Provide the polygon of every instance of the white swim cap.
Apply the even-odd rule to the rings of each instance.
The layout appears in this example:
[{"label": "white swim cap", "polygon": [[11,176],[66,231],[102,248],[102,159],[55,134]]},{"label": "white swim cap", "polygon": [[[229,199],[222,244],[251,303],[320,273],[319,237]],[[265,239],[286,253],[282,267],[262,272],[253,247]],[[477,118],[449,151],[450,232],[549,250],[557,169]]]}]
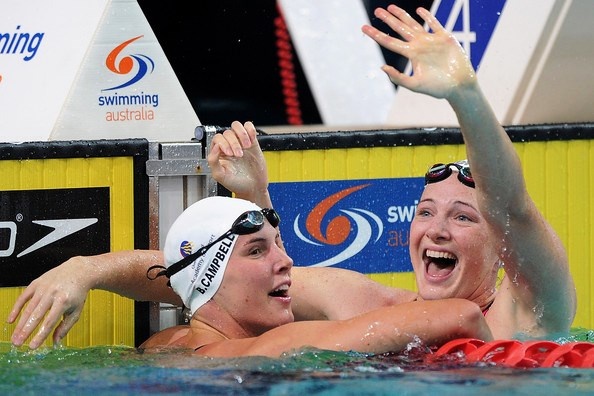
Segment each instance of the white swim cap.
[{"label": "white swim cap", "polygon": [[[179,261],[220,237],[229,231],[236,219],[246,211],[255,210],[262,210],[257,205],[242,199],[216,196],[205,198],[188,207],[174,222],[167,235],[164,248],[165,266],[169,267]],[[213,297],[221,284],[225,270],[238,235],[233,234],[209,248],[205,254],[199,257],[192,263],[170,277],[170,283],[173,289],[182,299],[186,307],[190,308],[192,314]]]}]

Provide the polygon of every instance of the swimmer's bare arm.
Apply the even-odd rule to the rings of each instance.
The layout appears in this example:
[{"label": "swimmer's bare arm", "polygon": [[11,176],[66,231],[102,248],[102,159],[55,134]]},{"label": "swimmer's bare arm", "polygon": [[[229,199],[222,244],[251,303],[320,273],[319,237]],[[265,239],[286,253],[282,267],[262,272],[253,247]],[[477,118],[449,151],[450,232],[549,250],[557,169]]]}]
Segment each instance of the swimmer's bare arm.
[{"label": "swimmer's bare arm", "polygon": [[[306,347],[338,351],[356,351],[364,353],[374,353],[399,352],[405,349],[409,343],[420,340],[427,346],[439,346],[453,339],[462,338],[476,338],[488,341],[492,340],[492,335],[478,306],[470,301],[458,299],[451,300],[419,301],[378,309],[347,320],[339,321],[312,321],[294,322],[272,329],[257,337],[227,340],[210,343],[199,349],[196,353],[201,355],[217,357],[260,356],[278,357],[283,354]],[[186,346],[193,347],[203,345],[199,340],[191,340],[192,344]]]},{"label": "swimmer's bare arm", "polygon": [[519,158],[507,134],[499,124],[477,85],[461,89],[449,99],[458,117],[466,144],[469,162],[476,184],[479,209],[494,231],[494,235],[502,242],[500,255],[506,275],[498,293],[503,294],[509,289],[508,304],[500,308],[506,311],[516,310],[515,321],[519,330],[535,336],[568,331],[576,314],[576,299],[575,288],[569,268],[568,257],[559,237],[537,208],[527,191]]},{"label": "swimmer's bare arm", "polygon": [[[466,142],[469,161],[477,186],[477,193],[481,212],[496,231],[495,235],[503,241],[501,257],[507,275],[501,288],[508,287],[511,293],[511,299],[522,303],[525,316],[529,319],[542,314],[537,323],[537,329],[541,328],[546,333],[568,331],[576,313],[576,300],[575,287],[569,269],[568,257],[559,237],[537,208],[527,191],[519,158],[503,128],[495,128],[496,121],[478,89],[474,90],[461,90],[459,95],[452,102],[458,116]],[[518,316],[520,328],[523,320]]]},{"label": "swimmer's bare arm", "polygon": [[289,292],[292,298],[292,309],[296,320],[340,320],[350,318],[378,308],[413,301],[418,298],[417,293],[408,290],[385,286],[373,280],[361,273],[344,269],[329,267],[300,267],[294,266],[291,270],[292,285]]},{"label": "swimmer's bare arm", "polygon": [[19,346],[38,328],[37,332],[28,346],[33,349],[39,347],[55,328],[53,335],[53,343],[58,343],[79,319],[89,290],[98,289],[110,291],[140,301],[158,301],[181,305],[181,299],[166,285],[167,279],[147,280],[146,270],[152,265],[162,265],[163,257],[160,251],[137,251],[108,252],[107,254],[85,257],[80,256],[74,257],[45,273],[31,283],[17,299],[7,319],[8,323],[13,323],[20,316],[11,338],[13,344]]},{"label": "swimmer's bare arm", "polygon": [[404,37],[405,41],[394,39],[369,26],[362,30],[381,45],[412,60],[413,76],[407,76],[386,65],[383,69],[395,84],[438,98],[446,98],[455,112],[460,124],[472,173],[475,180],[480,211],[490,224],[497,238],[502,241],[501,254],[506,276],[492,309],[500,318],[506,315],[508,319],[501,325],[527,331],[534,335],[568,330],[574,318],[576,307],[575,289],[569,269],[567,255],[558,236],[540,213],[527,192],[519,158],[507,134],[498,121],[480,88],[472,65],[453,35],[447,32],[427,10],[419,9],[418,13],[435,33],[428,33],[404,11],[392,5],[386,10],[376,11],[376,15]]}]

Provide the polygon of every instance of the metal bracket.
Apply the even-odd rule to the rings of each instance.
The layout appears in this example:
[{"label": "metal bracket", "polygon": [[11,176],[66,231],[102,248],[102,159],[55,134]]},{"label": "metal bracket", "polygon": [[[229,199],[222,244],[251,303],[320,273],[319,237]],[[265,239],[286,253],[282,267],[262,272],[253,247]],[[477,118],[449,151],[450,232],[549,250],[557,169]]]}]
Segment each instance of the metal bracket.
[{"label": "metal bracket", "polygon": [[186,176],[207,175],[211,174],[208,165],[207,160],[203,158],[203,148],[201,142],[181,142],[179,143],[160,143],[158,150],[158,158],[151,158],[146,163],[146,172],[148,176]]},{"label": "metal bracket", "polygon": [[148,160],[146,163],[146,171],[148,176],[181,176],[204,175],[210,175],[210,170],[208,166],[207,160],[201,159],[162,159],[158,160]]}]

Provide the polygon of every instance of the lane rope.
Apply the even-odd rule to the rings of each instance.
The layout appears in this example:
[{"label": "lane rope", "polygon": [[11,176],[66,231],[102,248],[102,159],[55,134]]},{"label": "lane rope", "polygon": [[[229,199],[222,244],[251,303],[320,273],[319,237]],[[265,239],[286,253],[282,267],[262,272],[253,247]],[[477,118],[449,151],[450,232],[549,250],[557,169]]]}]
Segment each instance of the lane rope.
[{"label": "lane rope", "polygon": [[287,121],[289,125],[303,125],[302,115],[297,86],[297,79],[295,71],[295,66],[293,62],[293,47],[291,43],[290,35],[279,5],[277,4],[277,10],[278,16],[274,19],[278,64],[280,71],[281,84],[285,107],[285,112],[287,116]]},{"label": "lane rope", "polygon": [[578,341],[561,344],[552,341],[540,340],[522,342],[517,340],[496,340],[488,342],[471,338],[463,338],[450,341],[442,346],[433,354],[428,355],[428,360],[435,361],[451,355],[464,358],[468,362],[482,362],[511,367],[521,367],[525,368],[548,367],[589,368],[594,368],[594,343]]}]

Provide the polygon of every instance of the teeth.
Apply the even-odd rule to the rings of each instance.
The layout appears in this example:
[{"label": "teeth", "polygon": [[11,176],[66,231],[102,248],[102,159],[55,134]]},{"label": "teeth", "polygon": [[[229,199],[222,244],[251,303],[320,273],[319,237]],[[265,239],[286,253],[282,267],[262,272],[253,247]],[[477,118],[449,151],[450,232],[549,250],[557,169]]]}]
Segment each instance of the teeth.
[{"label": "teeth", "polygon": [[426,254],[428,257],[435,258],[455,259],[456,259],[456,256],[448,252],[442,252],[427,250]]},{"label": "teeth", "polygon": [[289,290],[289,289],[288,285],[283,285],[273,291],[276,292],[285,291]]}]

